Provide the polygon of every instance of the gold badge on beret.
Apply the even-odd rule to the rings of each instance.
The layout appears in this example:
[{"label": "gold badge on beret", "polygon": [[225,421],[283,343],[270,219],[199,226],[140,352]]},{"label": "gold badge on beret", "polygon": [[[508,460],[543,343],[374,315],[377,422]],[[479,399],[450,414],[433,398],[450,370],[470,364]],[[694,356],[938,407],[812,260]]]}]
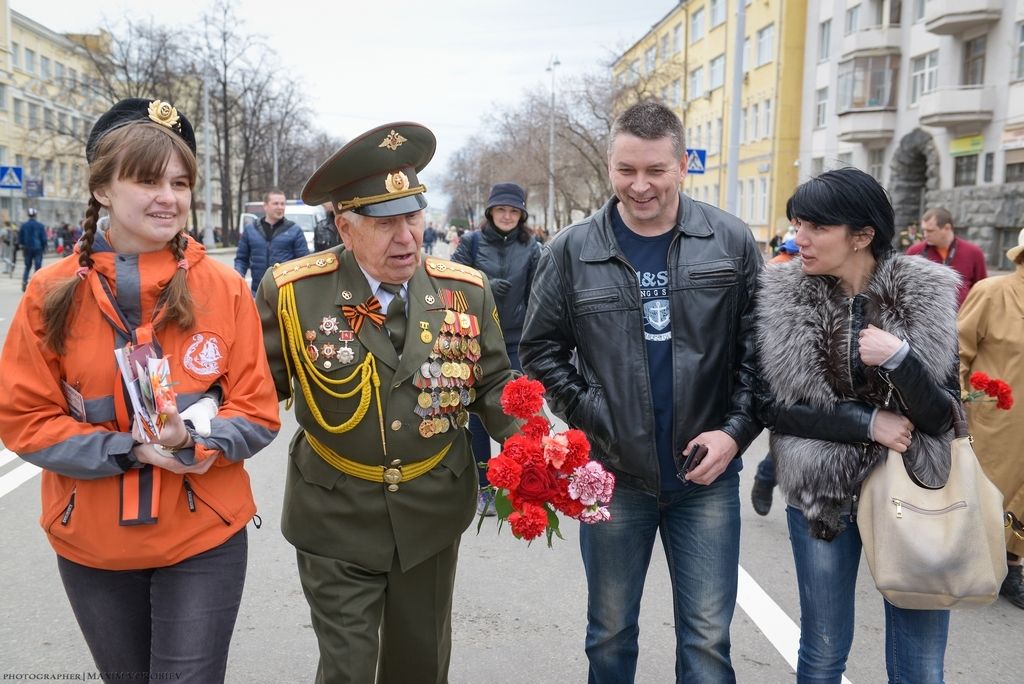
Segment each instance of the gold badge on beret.
[{"label": "gold badge on beret", "polygon": [[149,103],[148,112],[148,117],[153,121],[168,128],[175,129],[179,126],[179,116],[175,107],[168,103],[160,100],[155,100]]}]

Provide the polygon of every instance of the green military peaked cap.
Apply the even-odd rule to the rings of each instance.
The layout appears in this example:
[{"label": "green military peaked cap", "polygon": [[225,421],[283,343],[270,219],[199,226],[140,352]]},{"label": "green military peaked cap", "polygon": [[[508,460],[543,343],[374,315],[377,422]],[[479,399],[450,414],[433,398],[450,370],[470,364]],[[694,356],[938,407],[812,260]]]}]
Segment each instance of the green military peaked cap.
[{"label": "green military peaked cap", "polygon": [[427,204],[423,194],[427,188],[417,179],[417,172],[421,171],[431,159],[436,147],[436,140],[432,132],[422,125],[410,122],[396,122],[377,127],[359,136],[345,145],[320,166],[306,182],[301,195],[303,201],[310,206],[330,201],[338,213],[350,210],[367,216],[382,217],[410,213],[425,208]]}]

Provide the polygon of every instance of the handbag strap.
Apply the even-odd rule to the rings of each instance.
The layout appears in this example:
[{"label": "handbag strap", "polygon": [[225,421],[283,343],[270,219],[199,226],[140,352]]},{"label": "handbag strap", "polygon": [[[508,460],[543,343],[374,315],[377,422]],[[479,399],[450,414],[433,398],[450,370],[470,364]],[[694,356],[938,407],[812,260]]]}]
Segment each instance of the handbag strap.
[{"label": "handbag strap", "polygon": [[952,398],[953,406],[953,426],[955,437],[959,438],[964,437],[969,437],[968,425],[963,403],[959,398]]}]

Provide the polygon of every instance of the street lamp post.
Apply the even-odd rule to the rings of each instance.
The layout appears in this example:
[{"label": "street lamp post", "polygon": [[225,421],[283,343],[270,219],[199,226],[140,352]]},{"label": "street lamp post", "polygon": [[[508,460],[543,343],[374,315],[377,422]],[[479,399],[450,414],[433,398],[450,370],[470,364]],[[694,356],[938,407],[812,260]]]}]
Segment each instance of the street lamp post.
[{"label": "street lamp post", "polygon": [[554,133],[555,111],[555,69],[561,64],[557,56],[553,56],[546,70],[551,73],[551,95],[549,125],[548,184],[548,215],[546,219],[548,233],[553,235],[556,231],[554,224],[555,220],[554,171]]}]

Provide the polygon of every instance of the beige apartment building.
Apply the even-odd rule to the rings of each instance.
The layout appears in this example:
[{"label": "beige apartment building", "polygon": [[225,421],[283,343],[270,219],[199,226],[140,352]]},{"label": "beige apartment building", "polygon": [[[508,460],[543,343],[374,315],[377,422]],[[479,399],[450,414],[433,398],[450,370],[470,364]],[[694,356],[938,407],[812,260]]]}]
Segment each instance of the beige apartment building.
[{"label": "beige apartment building", "polygon": [[0,189],[0,218],[18,223],[27,219],[26,209],[35,206],[43,223],[53,227],[61,222],[78,223],[83,219],[87,197],[84,143],[92,124],[104,109],[104,103],[93,96],[91,62],[81,47],[67,36],[56,32],[11,9],[6,0],[0,0],[2,15],[0,29],[0,166],[23,168],[23,187],[19,189]]},{"label": "beige apartment building", "polygon": [[[806,0],[686,0],[679,2],[613,64],[613,73],[622,85],[632,86],[635,97],[655,97],[676,110],[684,123],[687,147],[707,150],[704,174],[688,174],[682,189],[692,198],[725,208],[730,117],[733,94],[733,62],[738,39],[743,41],[743,77],[740,85],[739,158],[735,213],[749,224],[756,239],[763,244],[786,227],[785,204],[796,184],[800,134],[799,107],[802,85]],[[745,2],[744,34],[738,37],[736,13],[739,1]]]},{"label": "beige apartment building", "polygon": [[942,205],[951,210],[960,233],[983,246],[991,265],[1007,267],[1003,254],[1024,226],[1024,0],[810,0],[807,7],[800,165],[801,179],[835,166],[851,164],[874,175],[889,190],[896,212],[897,230],[917,221],[926,208]]}]

